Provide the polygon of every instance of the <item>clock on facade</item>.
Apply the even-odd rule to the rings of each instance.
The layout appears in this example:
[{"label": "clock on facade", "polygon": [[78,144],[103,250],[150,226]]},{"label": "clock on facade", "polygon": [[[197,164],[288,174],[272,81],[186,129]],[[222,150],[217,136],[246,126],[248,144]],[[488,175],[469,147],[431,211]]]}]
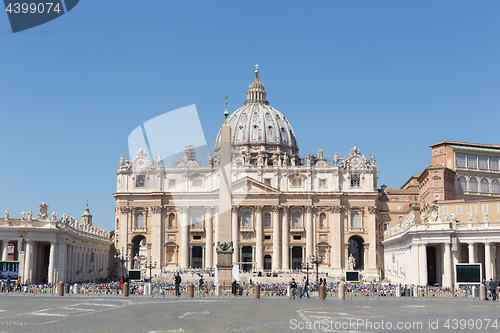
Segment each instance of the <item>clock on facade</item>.
[{"label": "clock on facade", "polygon": [[355,157],[357,158],[353,158],[351,161],[351,166],[353,167],[357,167],[359,166],[361,162],[359,158]]}]

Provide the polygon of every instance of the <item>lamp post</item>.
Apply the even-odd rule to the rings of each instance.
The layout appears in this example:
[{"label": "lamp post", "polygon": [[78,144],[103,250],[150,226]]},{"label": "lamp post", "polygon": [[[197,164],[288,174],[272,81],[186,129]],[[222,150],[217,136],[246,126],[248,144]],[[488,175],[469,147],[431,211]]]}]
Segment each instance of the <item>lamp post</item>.
[{"label": "lamp post", "polygon": [[123,281],[123,267],[125,262],[128,262],[132,255],[128,254],[123,255],[124,251],[124,247],[121,248],[121,252],[120,254],[116,253],[114,257],[121,265],[121,277]]},{"label": "lamp post", "polygon": [[305,268],[306,270],[306,280],[309,281],[309,269],[312,269],[313,268],[309,262],[309,258],[311,257],[307,257],[306,262],[304,263],[302,263],[302,268]]},{"label": "lamp post", "polygon": [[149,278],[149,282],[152,282],[152,275],[151,271],[154,267],[155,269],[157,264],[158,263],[154,262],[154,265],[152,261],[152,256],[150,256],[150,260],[149,264],[145,263],[145,267],[147,270],[148,268],[150,273]]},{"label": "lamp post", "polygon": [[319,251],[320,250],[316,249],[316,255],[312,255],[308,257],[309,261],[316,266],[316,282],[318,282],[318,277],[319,273],[318,269],[318,265],[322,263],[326,258],[326,257],[319,255]]}]

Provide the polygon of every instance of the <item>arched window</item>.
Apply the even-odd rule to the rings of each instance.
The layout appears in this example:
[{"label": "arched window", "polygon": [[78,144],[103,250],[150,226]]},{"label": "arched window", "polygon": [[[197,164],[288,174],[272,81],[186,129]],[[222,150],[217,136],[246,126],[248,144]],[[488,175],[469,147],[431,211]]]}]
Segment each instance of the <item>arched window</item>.
[{"label": "arched window", "polygon": [[319,228],[321,228],[321,229],[326,227],[326,215],[325,213],[321,213],[319,219]]},{"label": "arched window", "polygon": [[168,228],[174,228],[175,226],[175,215],[172,213],[170,213],[168,219]]},{"label": "arched window", "polygon": [[355,228],[359,228],[361,227],[360,218],[360,214],[356,212],[352,214],[352,227]]},{"label": "arched window", "polygon": [[243,216],[243,227],[251,227],[251,213],[249,212],[245,212]]},{"label": "arched window", "polygon": [[292,225],[294,227],[301,227],[301,214],[300,212],[296,212],[293,214]]},{"label": "arched window", "polygon": [[500,184],[499,180],[495,178],[495,179],[492,180],[492,193],[499,194],[500,192]]},{"label": "arched window", "polygon": [[264,224],[265,227],[271,227],[271,217],[270,213],[266,213],[264,219],[265,219]]},{"label": "arched window", "polygon": [[144,226],[144,217],[143,213],[138,213],[136,216],[136,227],[139,228],[143,228]]},{"label": "arched window", "polygon": [[193,227],[196,228],[201,228],[202,226],[202,217],[201,213],[198,212],[194,214],[193,219]]},{"label": "arched window", "polygon": [[489,183],[487,179],[486,178],[482,178],[481,181],[481,192],[484,193],[489,193]]},{"label": "arched window", "polygon": [[475,177],[471,177],[469,181],[469,191],[474,192],[478,192],[478,183],[476,178]]},{"label": "arched window", "polygon": [[463,176],[459,176],[458,179],[458,190],[461,191],[466,191],[467,187],[466,189],[466,178]]}]

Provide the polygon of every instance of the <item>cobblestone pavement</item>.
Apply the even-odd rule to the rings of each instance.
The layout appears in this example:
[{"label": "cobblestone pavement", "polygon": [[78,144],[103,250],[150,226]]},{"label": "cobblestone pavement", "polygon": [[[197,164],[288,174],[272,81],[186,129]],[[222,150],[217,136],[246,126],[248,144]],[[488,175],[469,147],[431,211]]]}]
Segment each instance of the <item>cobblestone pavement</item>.
[{"label": "cobblestone pavement", "polygon": [[334,299],[321,300],[315,299],[289,299],[285,297],[270,297],[255,299],[251,297],[225,298],[210,297],[190,299],[186,298],[134,296],[128,298],[113,296],[87,296],[81,295],[60,297],[49,295],[37,295],[1,294],[0,299],[0,332],[271,332],[419,332],[500,332],[500,302],[482,301],[467,299],[430,299],[358,298],[341,301]]}]

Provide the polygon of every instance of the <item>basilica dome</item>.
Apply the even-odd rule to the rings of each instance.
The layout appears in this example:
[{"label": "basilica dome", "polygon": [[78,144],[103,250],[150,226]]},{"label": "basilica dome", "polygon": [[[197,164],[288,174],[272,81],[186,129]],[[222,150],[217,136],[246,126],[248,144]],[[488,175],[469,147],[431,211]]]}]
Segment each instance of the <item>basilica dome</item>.
[{"label": "basilica dome", "polygon": [[[298,147],[295,135],[291,125],[282,113],[270,106],[266,98],[266,93],[264,89],[264,85],[259,80],[258,70],[256,70],[254,82],[249,85],[249,89],[247,95],[247,99],[242,107],[238,109],[228,117],[227,121],[231,127],[231,140],[234,146],[240,146],[241,150],[249,149],[263,151],[278,151],[283,154],[294,155],[298,154]],[[215,152],[220,148],[220,130],[215,145]]]}]

